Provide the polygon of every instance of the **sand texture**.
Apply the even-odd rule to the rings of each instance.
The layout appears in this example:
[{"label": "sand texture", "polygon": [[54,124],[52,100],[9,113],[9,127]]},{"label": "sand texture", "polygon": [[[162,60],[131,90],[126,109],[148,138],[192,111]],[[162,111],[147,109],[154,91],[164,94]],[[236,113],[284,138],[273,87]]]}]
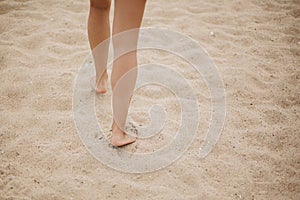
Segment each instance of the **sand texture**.
[{"label": "sand texture", "polygon": [[[155,50],[141,51],[139,55],[140,63],[160,63],[172,66],[189,81],[194,90],[201,109],[201,122],[195,138],[187,152],[176,162],[164,169],[150,173],[140,174],[131,174],[119,172],[100,163],[86,150],[77,133],[72,114],[72,104],[73,84],[79,69],[90,53],[86,30],[89,5],[89,0],[62,1],[58,0],[0,0],[0,43],[1,47],[0,76],[1,87],[0,104],[0,199],[247,199],[300,199],[300,153],[299,149],[300,73],[300,1],[294,0],[155,0],[148,0],[142,27],[157,27],[175,30],[193,38],[206,50],[217,67],[226,91],[226,121],[219,141],[211,153],[204,160],[198,157],[199,148],[204,142],[210,120],[211,99],[209,91],[202,77],[192,71],[189,65],[174,55]],[[137,114],[130,116],[136,121],[142,124],[150,121],[144,109],[155,104],[162,104],[168,111],[165,116],[169,117],[163,132],[147,140],[140,140],[126,148],[130,151],[142,152],[150,152],[163,147],[171,140],[180,125],[180,110],[178,102],[172,100],[172,94],[167,89],[154,86],[147,89],[137,91],[133,98],[133,103],[138,110]],[[106,97],[96,97],[98,119],[109,129],[110,117],[109,93]]]}]

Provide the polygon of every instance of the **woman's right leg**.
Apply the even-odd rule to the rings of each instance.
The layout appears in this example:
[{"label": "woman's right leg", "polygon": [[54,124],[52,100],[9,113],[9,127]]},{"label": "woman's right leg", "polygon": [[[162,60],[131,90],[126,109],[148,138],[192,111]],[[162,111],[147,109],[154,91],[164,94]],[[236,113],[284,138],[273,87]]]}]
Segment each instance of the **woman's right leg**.
[{"label": "woman's right leg", "polygon": [[108,39],[110,36],[110,30],[109,15],[111,0],[90,0],[90,11],[88,21],[88,35],[89,41],[93,56],[95,64],[96,76],[95,80],[92,81],[95,86],[96,92],[101,93],[106,93],[107,75],[106,68],[108,56],[109,41]]},{"label": "woman's right leg", "polygon": [[[134,142],[135,138],[129,136],[124,132],[126,119],[132,93],[134,89],[137,75],[137,51],[136,51],[140,26],[142,21],[146,0],[115,0],[115,5],[113,27],[113,37],[112,39],[115,59],[113,65],[111,81],[113,92],[113,97],[114,106],[113,104],[114,119],[112,127],[112,139],[111,141],[114,146],[122,146]],[[125,49],[134,49],[131,52],[124,55],[118,55]]]}]

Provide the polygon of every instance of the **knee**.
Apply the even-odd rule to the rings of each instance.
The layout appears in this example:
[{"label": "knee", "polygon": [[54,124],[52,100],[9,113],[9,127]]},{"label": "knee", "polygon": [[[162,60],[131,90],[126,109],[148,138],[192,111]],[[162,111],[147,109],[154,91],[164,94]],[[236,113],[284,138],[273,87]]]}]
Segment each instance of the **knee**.
[{"label": "knee", "polygon": [[90,7],[93,8],[101,10],[109,10],[110,8],[111,0],[90,0]]}]

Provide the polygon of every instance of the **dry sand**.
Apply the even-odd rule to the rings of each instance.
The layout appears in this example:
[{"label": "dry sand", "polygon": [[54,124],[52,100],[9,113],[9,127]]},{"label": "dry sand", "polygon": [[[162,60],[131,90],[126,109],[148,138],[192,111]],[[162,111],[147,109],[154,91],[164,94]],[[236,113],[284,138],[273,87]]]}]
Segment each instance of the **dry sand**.
[{"label": "dry sand", "polygon": [[[90,52],[87,37],[86,28],[89,4],[88,0],[63,1],[55,0],[0,0],[1,58],[1,79],[0,186],[0,199],[296,199],[300,199],[300,190],[299,117],[300,95],[299,87],[300,19],[300,2],[285,0],[239,0],[235,1],[225,0],[202,1],[198,0],[148,0],[143,26],[163,27],[179,31],[197,40],[207,51],[217,66],[225,86],[227,98],[227,116],[224,128],[219,141],[212,152],[204,160],[198,159],[198,149],[203,144],[209,120],[210,96],[203,80],[187,70],[183,70],[184,63],[179,59],[161,52],[141,52],[139,60],[143,63],[158,62],[176,66],[197,91],[197,97],[200,101],[204,116],[196,138],[187,152],[171,166],[155,172],[143,174],[129,174],[116,171],[100,163],[89,154],[77,135],[72,115],[72,87],[79,68]],[[152,88],[149,93],[140,90],[135,97],[136,105],[147,106],[155,102],[151,97],[157,91],[164,93],[163,97],[170,95],[168,91]],[[146,142],[139,141],[131,146],[142,151],[153,150],[166,143],[168,138],[157,137]],[[171,135],[179,125],[174,119],[164,132]],[[180,111],[175,103],[170,106],[172,116],[178,116]],[[136,120],[147,121],[147,117],[141,114]],[[103,114],[99,108],[98,117]]]}]

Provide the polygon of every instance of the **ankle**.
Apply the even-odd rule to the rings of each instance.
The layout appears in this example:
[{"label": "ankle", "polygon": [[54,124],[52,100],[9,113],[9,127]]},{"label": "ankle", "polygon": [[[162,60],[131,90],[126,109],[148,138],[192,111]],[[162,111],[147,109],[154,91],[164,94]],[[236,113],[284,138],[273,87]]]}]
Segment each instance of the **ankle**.
[{"label": "ankle", "polygon": [[115,133],[124,133],[124,132],[114,121],[112,127],[112,132]]},{"label": "ankle", "polygon": [[107,71],[106,70],[101,74],[99,75],[98,73],[96,76],[96,80],[99,84],[99,82],[107,79],[108,77]]}]

